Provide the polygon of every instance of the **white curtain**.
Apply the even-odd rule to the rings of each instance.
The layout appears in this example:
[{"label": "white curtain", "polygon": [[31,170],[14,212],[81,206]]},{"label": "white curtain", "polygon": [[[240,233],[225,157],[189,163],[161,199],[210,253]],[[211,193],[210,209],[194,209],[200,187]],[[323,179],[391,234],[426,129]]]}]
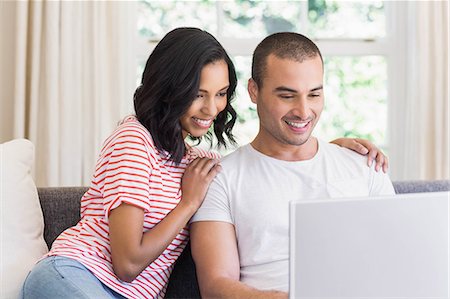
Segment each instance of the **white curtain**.
[{"label": "white curtain", "polygon": [[448,14],[448,1],[410,1],[408,5],[409,20],[407,29],[406,82],[407,89],[405,98],[393,99],[396,109],[392,122],[391,149],[391,164],[392,176],[396,179],[449,179],[449,134],[449,85],[448,62],[449,23]]},{"label": "white curtain", "polygon": [[[1,134],[8,137],[30,139],[36,146],[35,180],[38,186],[70,186],[89,185],[95,162],[103,141],[112,131],[120,119],[131,111],[133,94],[136,82],[136,71],[133,46],[136,29],[135,22],[135,2],[103,1],[19,1],[5,4],[3,8],[15,16],[8,19],[14,22],[6,27],[2,24],[1,34],[7,28],[13,28],[13,32],[9,35],[12,41],[10,54],[14,59],[14,63],[9,63],[11,71],[12,90],[7,98],[3,98],[8,92],[2,92],[2,103],[12,114],[9,122],[12,132]],[[3,77],[6,71],[2,69]]]}]

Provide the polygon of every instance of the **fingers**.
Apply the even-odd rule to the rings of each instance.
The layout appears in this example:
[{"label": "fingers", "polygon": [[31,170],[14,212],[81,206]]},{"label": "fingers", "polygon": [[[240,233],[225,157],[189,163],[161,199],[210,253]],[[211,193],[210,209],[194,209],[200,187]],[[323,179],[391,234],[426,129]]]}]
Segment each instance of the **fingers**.
[{"label": "fingers", "polygon": [[201,159],[202,158],[195,158],[187,167],[187,169],[194,168],[195,168]]},{"label": "fingers", "polygon": [[376,157],[376,161],[375,170],[377,172],[381,169],[384,162],[384,155],[380,152],[379,151]]},{"label": "fingers", "polygon": [[202,158],[202,159],[197,166],[201,169],[200,172],[204,175],[210,176],[211,171],[214,172],[214,177],[217,172],[216,166],[220,164],[219,163],[220,161],[216,159]]},{"label": "fingers", "polygon": [[382,152],[377,149],[371,149],[368,155],[368,166],[371,167],[374,161],[376,162],[374,169],[378,172],[381,168],[385,174],[387,172],[389,165],[387,156],[385,156]]},{"label": "fingers", "polygon": [[215,163],[208,173],[207,177],[205,178],[209,181],[212,181],[214,178],[221,170],[222,169],[220,163]]},{"label": "fingers", "polygon": [[366,155],[373,146],[370,141],[364,139],[354,138],[350,138],[344,137],[346,138],[339,138],[335,140],[334,140],[330,142],[346,148],[347,148],[356,152],[362,155]]},{"label": "fingers", "polygon": [[[387,173],[388,167],[388,160],[386,156],[384,155],[382,151],[371,142],[365,139],[355,138],[354,141],[358,143],[362,146],[365,147],[368,152],[368,156],[367,165],[370,167],[373,163],[375,159],[376,164],[374,168],[377,173],[382,168],[383,172]],[[362,152],[358,151],[359,153],[363,154]]]},{"label": "fingers", "polygon": [[376,149],[371,149],[368,154],[368,157],[367,164],[370,168],[372,165],[374,160],[377,156],[378,152]]},{"label": "fingers", "polygon": [[352,139],[352,144],[353,148],[352,149],[357,152],[361,154],[362,155],[366,155],[369,151],[369,149],[365,146],[362,143],[359,139],[354,139],[353,141]]},{"label": "fingers", "polygon": [[387,173],[389,167],[389,163],[388,158],[387,156],[384,157],[383,172],[386,173]]},{"label": "fingers", "polygon": [[189,170],[194,172],[194,173],[205,176],[208,179],[212,179],[218,172],[221,168],[220,165],[220,161],[217,159],[212,159],[204,157],[205,158],[196,158],[189,166]]}]

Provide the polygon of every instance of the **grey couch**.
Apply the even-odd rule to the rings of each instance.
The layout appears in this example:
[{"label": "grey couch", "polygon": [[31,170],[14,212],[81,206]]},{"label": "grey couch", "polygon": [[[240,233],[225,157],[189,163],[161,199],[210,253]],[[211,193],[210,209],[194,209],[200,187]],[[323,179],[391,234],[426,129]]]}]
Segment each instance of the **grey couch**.
[{"label": "grey couch", "polygon": [[[82,196],[87,189],[86,187],[63,187],[59,188],[38,188],[38,192],[45,222],[44,237],[49,247],[60,233],[67,228],[76,224],[80,217],[80,200]],[[166,298],[200,298],[195,270],[195,266],[192,260],[189,243],[186,249],[176,263],[167,288]],[[394,182],[396,193],[403,193],[441,191],[450,191],[450,181],[445,180],[439,181],[406,181]]]}]

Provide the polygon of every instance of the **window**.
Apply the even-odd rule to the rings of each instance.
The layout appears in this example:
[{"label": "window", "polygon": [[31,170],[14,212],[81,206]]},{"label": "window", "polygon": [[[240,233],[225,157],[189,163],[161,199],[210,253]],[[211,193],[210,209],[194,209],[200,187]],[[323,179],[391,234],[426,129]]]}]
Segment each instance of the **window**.
[{"label": "window", "polygon": [[139,5],[138,31],[141,41],[139,57],[139,76],[151,50],[165,33],[176,27],[183,26],[192,26],[202,28],[213,34],[227,50],[234,60],[238,75],[239,84],[234,106],[239,116],[235,131],[239,144],[244,144],[252,140],[258,129],[256,110],[250,100],[246,90],[247,80],[250,76],[251,56],[254,49],[261,39],[271,33],[282,31],[294,31],[305,34],[316,42],[321,50],[325,61],[325,107],[315,135],[325,140],[330,140],[343,136],[361,137],[370,139],[387,150],[388,96],[393,96],[389,93],[388,74],[392,75],[395,45],[391,20],[395,12],[395,7],[388,2],[378,1],[340,1],[320,0],[298,1],[250,1],[246,0],[228,1],[160,1],[140,0]]}]

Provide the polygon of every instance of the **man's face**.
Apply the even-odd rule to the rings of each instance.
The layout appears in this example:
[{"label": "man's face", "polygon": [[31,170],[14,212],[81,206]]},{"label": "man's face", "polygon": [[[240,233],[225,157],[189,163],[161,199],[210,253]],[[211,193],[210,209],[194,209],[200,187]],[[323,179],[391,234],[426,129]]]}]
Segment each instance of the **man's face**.
[{"label": "man's face", "polygon": [[291,145],[298,146],[306,144],[310,137],[323,109],[324,98],[323,91],[323,69],[322,62],[319,56],[313,58],[309,58],[301,62],[289,59],[282,59],[270,54],[267,59],[266,71],[262,80],[262,86],[258,87],[254,81],[250,79],[249,84],[249,91],[252,101],[257,104],[257,109],[260,121],[260,131],[258,135],[266,145]]}]

